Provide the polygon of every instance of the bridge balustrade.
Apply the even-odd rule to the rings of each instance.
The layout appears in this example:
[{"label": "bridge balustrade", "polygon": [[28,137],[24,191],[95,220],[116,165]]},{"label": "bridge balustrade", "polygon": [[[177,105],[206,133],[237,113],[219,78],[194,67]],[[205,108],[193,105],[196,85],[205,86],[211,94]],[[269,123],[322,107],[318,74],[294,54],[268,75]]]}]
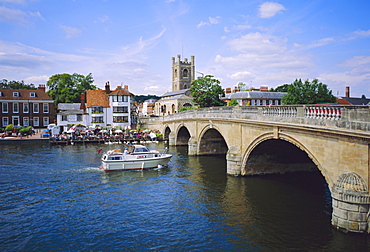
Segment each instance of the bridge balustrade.
[{"label": "bridge balustrade", "polygon": [[352,130],[370,131],[370,106],[322,105],[273,105],[269,106],[247,106],[225,107],[215,107],[195,109],[169,115],[163,117],[163,122],[175,120],[202,118],[206,119],[243,120],[254,120],[287,123],[306,125],[315,125],[320,126],[342,128]]}]

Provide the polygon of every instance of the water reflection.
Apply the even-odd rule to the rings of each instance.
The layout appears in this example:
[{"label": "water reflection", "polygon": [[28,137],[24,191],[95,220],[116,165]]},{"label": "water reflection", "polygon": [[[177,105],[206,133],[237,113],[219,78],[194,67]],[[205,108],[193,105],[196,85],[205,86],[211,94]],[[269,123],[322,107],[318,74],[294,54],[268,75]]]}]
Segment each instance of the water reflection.
[{"label": "water reflection", "polygon": [[[344,234],[331,226],[331,202],[330,193],[324,180],[319,172],[261,176],[235,177],[226,175],[226,163],[225,156],[187,156],[187,147],[170,147],[169,152],[174,155],[168,166],[160,169],[140,171],[123,171],[105,172],[99,169],[101,155],[96,154],[99,148],[106,150],[112,146],[87,145],[75,146],[50,146],[46,144],[20,144],[16,146],[0,145],[3,155],[1,159],[0,170],[2,177],[0,181],[0,242],[4,251],[36,250],[40,251],[93,250],[134,250],[189,251],[193,250],[246,251],[264,250],[275,251],[369,251],[369,236],[356,234]],[[148,146],[154,148],[165,148],[161,145]]]}]

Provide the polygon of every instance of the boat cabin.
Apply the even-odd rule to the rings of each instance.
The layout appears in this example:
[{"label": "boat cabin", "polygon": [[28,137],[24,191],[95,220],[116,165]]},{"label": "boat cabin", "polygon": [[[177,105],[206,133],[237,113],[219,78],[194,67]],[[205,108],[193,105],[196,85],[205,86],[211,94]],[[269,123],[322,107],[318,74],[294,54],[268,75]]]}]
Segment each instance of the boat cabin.
[{"label": "boat cabin", "polygon": [[145,146],[141,145],[131,145],[129,148],[129,153],[133,154],[140,153],[147,153],[151,151]]}]

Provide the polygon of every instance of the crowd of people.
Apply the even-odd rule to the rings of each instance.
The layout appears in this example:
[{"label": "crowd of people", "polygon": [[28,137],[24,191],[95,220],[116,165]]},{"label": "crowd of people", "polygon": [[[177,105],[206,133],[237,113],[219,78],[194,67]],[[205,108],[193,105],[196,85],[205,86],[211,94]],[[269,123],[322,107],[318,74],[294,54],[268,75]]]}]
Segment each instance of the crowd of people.
[{"label": "crowd of people", "polygon": [[55,134],[50,136],[50,141],[92,141],[96,140],[101,141],[115,141],[119,142],[148,141],[154,141],[161,140],[161,134],[146,130],[142,130],[136,131],[132,130],[128,131],[114,130],[106,130],[97,129],[93,130],[76,130],[68,132],[64,132],[60,134]]}]

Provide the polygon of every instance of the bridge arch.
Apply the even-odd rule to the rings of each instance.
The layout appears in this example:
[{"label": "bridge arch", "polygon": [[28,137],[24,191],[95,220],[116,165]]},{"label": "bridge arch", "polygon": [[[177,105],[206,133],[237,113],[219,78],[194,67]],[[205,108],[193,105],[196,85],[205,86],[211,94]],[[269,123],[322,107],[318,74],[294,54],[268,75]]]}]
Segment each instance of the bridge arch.
[{"label": "bridge arch", "polygon": [[220,132],[220,130],[215,127],[211,127],[208,125],[202,129],[199,135],[199,137],[198,142],[199,142],[197,151],[198,155],[211,155],[226,154],[228,151],[228,146],[225,140],[225,139]]},{"label": "bridge arch", "polygon": [[171,129],[168,125],[166,126],[165,126],[163,138],[164,141],[165,139],[165,141],[169,140],[171,131]]},{"label": "bridge arch", "polygon": [[[298,141],[298,140],[284,133],[280,133],[278,138],[271,132],[260,135],[256,138],[248,147],[244,155],[242,160],[241,173],[243,175],[263,173],[274,173],[296,171],[304,171],[318,169],[321,173],[330,187],[333,183],[330,180],[326,170],[322,167],[320,163],[306,146]],[[299,167],[292,165],[282,170],[276,166],[275,172],[268,171],[264,170],[259,171],[253,170],[249,170],[253,152],[262,151],[258,150],[266,146],[266,144],[275,144],[279,149],[290,148],[289,151],[294,151],[298,155],[297,159],[302,159],[304,163],[299,165]],[[263,159],[266,160],[269,156],[264,156]],[[290,155],[289,160],[293,159]]]},{"label": "bridge arch", "polygon": [[176,133],[176,145],[181,146],[188,145],[189,140],[191,137],[190,132],[186,126],[182,125],[180,125],[177,130]]}]

